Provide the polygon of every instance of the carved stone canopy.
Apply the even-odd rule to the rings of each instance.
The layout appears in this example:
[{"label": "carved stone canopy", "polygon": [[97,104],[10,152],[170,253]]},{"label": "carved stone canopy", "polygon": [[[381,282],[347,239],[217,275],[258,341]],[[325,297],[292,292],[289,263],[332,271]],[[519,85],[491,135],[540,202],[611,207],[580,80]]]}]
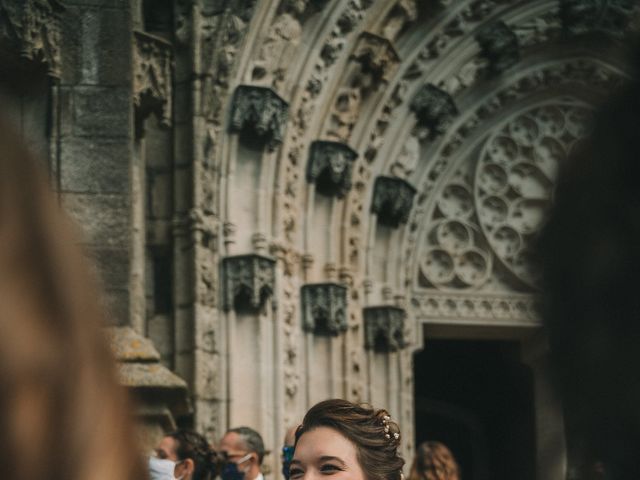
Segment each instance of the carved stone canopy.
[{"label": "carved stone canopy", "polygon": [[375,182],[371,211],[377,215],[378,220],[381,224],[396,228],[402,223],[406,223],[408,220],[416,190],[413,186],[403,179],[395,177],[378,176]]},{"label": "carved stone canopy", "polygon": [[576,35],[588,33],[596,31],[605,32],[614,36],[619,37],[624,35],[633,16],[637,14],[640,7],[637,2],[630,0],[560,0],[560,11],[563,27],[568,33]]},{"label": "carved stone canopy", "polygon": [[0,0],[0,53],[2,57],[9,55],[8,49],[19,53],[20,57],[32,62],[46,64],[48,76],[60,77],[61,60],[60,56],[61,30],[61,16],[64,9],[63,5],[57,0],[23,0],[19,1],[5,0]]},{"label": "carved stone canopy", "polygon": [[329,196],[343,197],[351,188],[351,183],[353,164],[357,157],[357,153],[345,144],[339,142],[327,141],[314,141],[311,145],[308,165],[307,170],[307,180],[311,183],[315,183],[317,192]]},{"label": "carved stone canopy", "polygon": [[427,83],[421,88],[412,100],[410,107],[415,114],[420,125],[429,129],[432,136],[443,133],[458,113],[458,110],[453,100],[449,94],[432,84]]},{"label": "carved stone canopy", "polygon": [[405,311],[399,307],[393,306],[377,306],[363,308],[364,325],[365,329],[365,348],[369,350],[374,350],[377,352],[395,352],[405,347],[404,328]]},{"label": "carved stone canopy", "polygon": [[133,94],[138,120],[143,120],[151,111],[156,114],[162,125],[171,126],[172,104],[172,64],[173,60],[172,45],[164,39],[139,31],[134,31]]},{"label": "carved stone canopy", "polygon": [[476,39],[481,49],[483,55],[489,62],[489,67],[492,72],[497,73],[503,72],[517,62],[520,58],[519,42],[516,33],[502,21],[498,21],[483,29],[481,32],[476,35]]},{"label": "carved stone canopy", "polygon": [[273,149],[283,141],[288,115],[288,104],[270,88],[257,86],[241,85],[236,88],[233,100],[230,126],[230,130],[236,132],[248,132],[254,135],[267,144],[269,148]]},{"label": "carved stone canopy", "polygon": [[253,254],[242,255],[223,258],[222,267],[223,271],[224,293],[223,307],[227,311],[234,309],[238,311],[257,311],[263,308],[268,298],[273,294],[275,287],[275,260],[269,257]]},{"label": "carved stone canopy", "polygon": [[301,290],[303,321],[303,327],[305,331],[314,333],[318,335],[327,335],[336,336],[347,330],[347,287],[335,283],[305,284]]},{"label": "carved stone canopy", "polygon": [[375,88],[382,82],[388,82],[395,69],[400,64],[400,59],[390,40],[382,36],[365,31],[361,34],[353,54],[350,56],[361,65],[361,74],[368,79],[363,86],[366,88],[371,87]]}]

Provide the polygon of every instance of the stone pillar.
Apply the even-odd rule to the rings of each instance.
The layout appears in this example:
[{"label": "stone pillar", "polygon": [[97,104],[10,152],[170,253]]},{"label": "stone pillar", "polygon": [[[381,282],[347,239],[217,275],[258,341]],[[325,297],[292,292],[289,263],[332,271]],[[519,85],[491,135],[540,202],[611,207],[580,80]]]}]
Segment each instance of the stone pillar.
[{"label": "stone pillar", "polygon": [[567,463],[567,457],[562,404],[558,394],[554,390],[551,380],[550,352],[546,338],[542,333],[523,344],[523,362],[531,368],[533,376],[536,441],[536,478],[550,480],[562,480],[566,479]]}]

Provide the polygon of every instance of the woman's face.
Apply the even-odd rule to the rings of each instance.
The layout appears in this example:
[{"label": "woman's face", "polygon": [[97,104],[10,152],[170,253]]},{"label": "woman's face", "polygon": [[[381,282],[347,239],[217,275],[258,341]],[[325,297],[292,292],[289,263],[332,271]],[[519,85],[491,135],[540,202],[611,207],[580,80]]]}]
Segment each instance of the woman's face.
[{"label": "woman's face", "polygon": [[290,480],[315,480],[319,479],[334,480],[365,480],[365,475],[357,459],[355,446],[346,438],[335,430],[327,427],[318,427],[303,434],[298,441],[290,468]]}]

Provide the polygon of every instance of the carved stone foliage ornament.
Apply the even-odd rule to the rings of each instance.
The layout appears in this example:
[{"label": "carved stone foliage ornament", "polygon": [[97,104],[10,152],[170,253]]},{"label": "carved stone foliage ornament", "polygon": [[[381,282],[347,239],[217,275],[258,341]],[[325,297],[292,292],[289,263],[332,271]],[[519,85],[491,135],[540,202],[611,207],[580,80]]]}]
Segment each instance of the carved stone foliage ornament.
[{"label": "carved stone foliage ornament", "polygon": [[539,274],[532,260],[532,245],[550,204],[558,168],[576,143],[584,134],[590,110],[581,104],[566,99],[568,103],[548,104],[531,108],[516,116],[488,138],[477,158],[469,158],[446,183],[437,198],[419,265],[426,286],[441,289],[483,289],[496,274],[515,290],[530,291],[538,286]]},{"label": "carved stone foliage ornament", "polygon": [[476,39],[480,46],[483,55],[489,62],[489,67],[492,72],[497,73],[501,73],[510,67],[518,61],[520,57],[518,38],[514,31],[501,21],[499,21],[484,28],[476,37]]},{"label": "carved stone foliage ornament", "polygon": [[381,224],[396,228],[402,223],[406,223],[408,220],[416,190],[413,186],[401,178],[378,176],[375,182],[371,211],[377,215],[378,220]]},{"label": "carved stone foliage ornament", "polygon": [[0,43],[10,45],[12,49],[19,51],[20,56],[30,61],[41,62],[47,65],[48,75],[55,77],[60,77],[60,68],[61,15],[65,8],[56,0],[0,0]]},{"label": "carved stone foliage ornament", "polygon": [[327,335],[336,336],[347,330],[347,287],[335,283],[305,284],[301,289],[303,321],[303,327],[305,331],[314,333],[320,335]]},{"label": "carved stone foliage ornament", "polygon": [[382,82],[388,82],[390,77],[398,65],[400,61],[399,57],[390,41],[386,38],[369,32],[363,32],[360,36],[352,57],[361,67],[361,75],[362,89],[366,90],[371,87],[376,88]]},{"label": "carved stone foliage ornament", "polygon": [[394,352],[404,348],[406,344],[404,332],[405,311],[401,308],[394,306],[378,306],[374,307],[365,307],[363,310],[365,333],[365,348],[371,350],[378,352]]},{"label": "carved stone foliage ornament", "polygon": [[156,114],[162,125],[171,126],[172,104],[172,67],[173,57],[171,44],[163,39],[143,32],[135,31],[134,36],[133,88],[134,102],[141,119],[151,112]]},{"label": "carved stone foliage ornament", "polygon": [[307,169],[307,180],[312,183],[316,183],[316,190],[324,195],[342,197],[351,189],[351,183],[353,164],[357,157],[357,153],[345,144],[339,142],[325,141],[316,141],[311,144],[310,151],[309,161]]},{"label": "carved stone foliage ornament", "polygon": [[453,100],[449,94],[432,84],[425,84],[414,97],[411,103],[410,108],[415,114],[420,125],[429,129],[432,135],[443,133],[458,113],[458,110]]},{"label": "carved stone foliage ornament", "polygon": [[270,88],[257,86],[241,85],[236,88],[233,100],[230,127],[231,131],[240,132],[244,131],[254,134],[265,142],[270,148],[274,148],[283,141],[288,115],[288,104]]},{"label": "carved stone foliage ornament", "polygon": [[232,309],[239,311],[257,311],[263,308],[268,298],[273,294],[275,287],[275,259],[255,254],[244,255],[234,256],[224,258],[222,263],[224,288],[224,308],[227,312]]},{"label": "carved stone foliage ornament", "polygon": [[605,32],[614,36],[623,36],[629,24],[640,10],[640,6],[636,0],[561,0],[560,5],[560,13],[564,29],[571,34],[582,34],[597,31]]}]

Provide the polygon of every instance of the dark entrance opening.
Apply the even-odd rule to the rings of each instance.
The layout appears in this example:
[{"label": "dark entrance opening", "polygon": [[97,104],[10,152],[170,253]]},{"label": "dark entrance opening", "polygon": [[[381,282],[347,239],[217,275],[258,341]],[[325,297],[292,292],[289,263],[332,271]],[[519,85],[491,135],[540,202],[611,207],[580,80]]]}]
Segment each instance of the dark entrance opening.
[{"label": "dark entrance opening", "polygon": [[461,467],[463,480],[535,480],[535,428],[532,375],[529,369],[520,362],[520,346],[519,342],[499,341],[427,340],[423,350],[415,355],[414,362],[415,383],[416,445],[428,440],[440,441],[451,449]]}]

